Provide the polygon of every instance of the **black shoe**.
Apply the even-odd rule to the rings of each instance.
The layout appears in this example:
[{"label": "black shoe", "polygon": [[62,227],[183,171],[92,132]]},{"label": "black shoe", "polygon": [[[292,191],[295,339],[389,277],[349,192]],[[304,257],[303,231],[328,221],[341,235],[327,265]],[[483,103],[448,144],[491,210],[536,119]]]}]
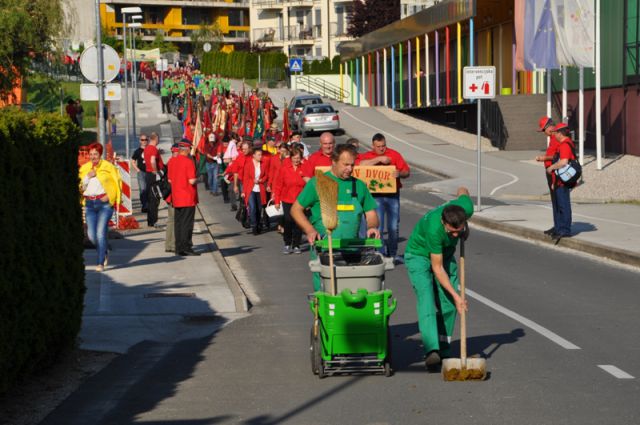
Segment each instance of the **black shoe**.
[{"label": "black shoe", "polygon": [[230,211],[237,211],[238,208],[236,204],[232,204],[230,209],[232,210]]},{"label": "black shoe", "polygon": [[183,251],[178,253],[178,255],[183,256],[200,256],[201,254],[197,252],[190,250],[186,251]]},{"label": "black shoe", "polygon": [[165,249],[165,252],[168,253],[175,253],[175,250],[167,249]]},{"label": "black shoe", "polygon": [[260,229],[258,228],[253,228],[252,230],[252,234],[255,235],[259,235],[260,233]]},{"label": "black shoe", "polygon": [[148,209],[146,208],[142,208],[141,211],[141,213],[147,213],[148,211]]},{"label": "black shoe", "polygon": [[437,372],[441,364],[441,359],[438,351],[437,350],[433,350],[428,353],[425,358],[425,368],[430,372]]},{"label": "black shoe", "polygon": [[551,236],[551,235],[555,234],[555,227],[552,227],[544,231],[544,234]]}]

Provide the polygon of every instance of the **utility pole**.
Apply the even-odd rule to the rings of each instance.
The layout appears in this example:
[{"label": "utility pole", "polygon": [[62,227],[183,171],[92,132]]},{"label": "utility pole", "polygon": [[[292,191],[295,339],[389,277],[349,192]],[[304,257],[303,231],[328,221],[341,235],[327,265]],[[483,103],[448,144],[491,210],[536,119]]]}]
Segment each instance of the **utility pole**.
[{"label": "utility pole", "polygon": [[98,82],[97,80],[99,102],[98,109],[98,139],[100,144],[104,146],[106,142],[105,132],[104,99],[104,79],[103,56],[101,37],[100,1],[101,0],[95,0],[96,35],[97,58],[98,66]]}]

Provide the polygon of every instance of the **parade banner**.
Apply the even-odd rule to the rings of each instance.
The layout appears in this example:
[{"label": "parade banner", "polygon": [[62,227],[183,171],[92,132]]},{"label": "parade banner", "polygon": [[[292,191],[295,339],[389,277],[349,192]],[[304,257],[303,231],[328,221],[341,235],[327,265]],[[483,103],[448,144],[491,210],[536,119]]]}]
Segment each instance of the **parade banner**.
[{"label": "parade banner", "polygon": [[151,49],[150,50],[130,49],[126,49],[127,58],[131,58],[133,56],[137,62],[145,61],[156,61],[161,59],[160,50],[159,48]]},{"label": "parade banner", "polygon": [[[396,170],[396,166],[379,166],[355,166],[352,176],[364,182],[369,190],[373,194],[393,194],[397,192],[396,178],[394,177],[394,173]],[[327,166],[322,167],[316,167],[315,171],[319,170],[323,172],[330,171],[331,167]]]}]

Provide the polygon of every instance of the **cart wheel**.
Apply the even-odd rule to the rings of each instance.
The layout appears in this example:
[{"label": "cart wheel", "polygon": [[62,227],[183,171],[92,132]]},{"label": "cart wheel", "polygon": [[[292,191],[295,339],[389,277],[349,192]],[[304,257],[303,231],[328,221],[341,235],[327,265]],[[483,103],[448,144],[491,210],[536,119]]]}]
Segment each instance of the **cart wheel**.
[{"label": "cart wheel", "polygon": [[389,361],[385,361],[384,366],[384,373],[385,377],[389,377],[393,375],[393,371],[391,367],[391,363]]},{"label": "cart wheel", "polygon": [[318,371],[317,374],[320,379],[322,379],[326,377],[327,375],[325,374],[324,367],[324,361],[321,359],[319,359],[318,367]]},{"label": "cart wheel", "polygon": [[318,364],[320,359],[319,352],[319,338],[314,336],[313,329],[312,325],[310,332],[310,356],[312,372],[315,374],[318,374]]}]

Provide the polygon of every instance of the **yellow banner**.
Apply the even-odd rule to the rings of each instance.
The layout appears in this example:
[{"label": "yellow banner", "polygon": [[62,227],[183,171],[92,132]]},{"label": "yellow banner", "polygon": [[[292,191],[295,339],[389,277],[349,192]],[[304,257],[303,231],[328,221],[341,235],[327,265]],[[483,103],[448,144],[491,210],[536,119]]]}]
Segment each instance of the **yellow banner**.
[{"label": "yellow banner", "polygon": [[[384,194],[392,194],[397,192],[396,179],[393,174],[396,170],[396,166],[355,166],[352,176],[364,182],[371,193]],[[322,167],[316,167],[316,169],[325,172],[329,171],[332,167],[326,166]]]},{"label": "yellow banner", "polygon": [[155,61],[161,58],[160,51],[159,47],[154,49],[146,50],[135,49],[135,50],[130,49],[126,49],[127,59],[131,60],[133,52],[136,61]]}]

